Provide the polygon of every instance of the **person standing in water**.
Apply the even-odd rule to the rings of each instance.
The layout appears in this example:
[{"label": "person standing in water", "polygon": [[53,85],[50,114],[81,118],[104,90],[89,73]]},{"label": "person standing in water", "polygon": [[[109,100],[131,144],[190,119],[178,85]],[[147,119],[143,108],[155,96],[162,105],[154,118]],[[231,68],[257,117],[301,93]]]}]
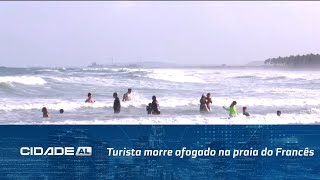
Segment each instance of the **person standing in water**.
[{"label": "person standing in water", "polygon": [[88,94],[88,99],[84,102],[89,103],[94,103],[95,101],[96,100],[92,99],[92,96],[90,92]]},{"label": "person standing in water", "polygon": [[229,108],[228,108],[224,106],[222,107],[225,109],[228,111],[229,111],[229,116],[231,117],[235,117],[237,114],[237,110],[236,106],[237,102],[235,101],[233,101],[230,106]]},{"label": "person standing in water", "polygon": [[207,99],[205,95],[202,95],[200,101],[200,112],[206,113],[204,112],[209,112],[209,110],[207,106]]},{"label": "person standing in water", "polygon": [[47,108],[45,107],[43,107],[42,110],[43,116],[44,118],[48,118],[49,117]]},{"label": "person standing in water", "polygon": [[247,111],[247,107],[243,107],[242,110],[243,108],[243,115],[247,116],[251,116],[250,115]]},{"label": "person standing in water", "polygon": [[152,114],[157,115],[161,114],[160,113],[160,109],[159,104],[156,98],[156,96],[152,96],[152,101],[151,106],[152,112],[151,110]]},{"label": "person standing in water", "polygon": [[122,101],[125,102],[126,101],[130,101],[131,99],[131,95],[132,89],[129,88],[127,93],[124,94],[123,97]]},{"label": "person standing in water", "polygon": [[120,101],[116,92],[114,93],[113,94],[114,99],[115,98],[113,106],[114,112],[114,113],[118,114],[116,113],[120,113],[121,106]]},{"label": "person standing in water", "polygon": [[211,111],[210,103],[211,105],[212,103],[211,94],[209,93],[208,92],[206,98],[207,102],[206,103],[208,111],[212,112]]}]

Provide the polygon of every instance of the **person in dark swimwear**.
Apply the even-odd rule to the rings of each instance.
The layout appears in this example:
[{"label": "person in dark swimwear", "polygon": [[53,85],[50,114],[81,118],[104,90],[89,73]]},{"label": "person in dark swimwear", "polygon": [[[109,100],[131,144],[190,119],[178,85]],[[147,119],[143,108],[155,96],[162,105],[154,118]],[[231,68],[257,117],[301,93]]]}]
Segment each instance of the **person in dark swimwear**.
[{"label": "person in dark swimwear", "polygon": [[242,110],[243,108],[243,115],[247,116],[251,116],[250,115],[247,111],[247,107],[243,107]]},{"label": "person in dark swimwear", "polygon": [[147,107],[146,108],[147,113],[150,114],[152,113],[152,103],[149,103]]},{"label": "person in dark swimwear", "polygon": [[207,99],[205,95],[202,95],[200,101],[200,112],[209,112],[209,110],[207,106]]},{"label": "person in dark swimwear", "polygon": [[152,96],[151,110],[152,108],[151,114],[158,115],[160,114],[160,108],[158,102],[156,98],[156,96]]},{"label": "person in dark swimwear", "polygon": [[115,113],[120,113],[121,106],[120,101],[118,97],[117,93],[113,93],[113,97],[115,98],[113,106],[114,112]]},{"label": "person in dark swimwear", "polygon": [[277,112],[277,116],[281,116],[281,111],[279,109]]},{"label": "person in dark swimwear", "polygon": [[88,100],[87,98],[85,102],[88,103],[94,103],[95,101],[96,100],[92,99],[92,96],[90,92],[88,94]]},{"label": "person in dark swimwear", "polygon": [[211,110],[210,104],[212,104],[211,94],[209,93],[208,92],[206,98],[207,102],[206,103],[208,111],[212,111]]},{"label": "person in dark swimwear", "polygon": [[45,107],[43,107],[42,110],[43,116],[44,118],[48,118],[49,117],[47,108]]},{"label": "person in dark swimwear", "polygon": [[61,109],[59,110],[60,114],[63,114],[65,112],[63,111],[65,110]]}]

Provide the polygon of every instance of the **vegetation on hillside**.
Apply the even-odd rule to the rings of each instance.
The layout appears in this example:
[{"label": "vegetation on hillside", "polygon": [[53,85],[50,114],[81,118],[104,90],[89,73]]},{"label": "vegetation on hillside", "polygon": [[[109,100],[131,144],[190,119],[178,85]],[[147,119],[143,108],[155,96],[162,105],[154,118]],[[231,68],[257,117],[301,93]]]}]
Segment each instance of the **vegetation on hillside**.
[{"label": "vegetation on hillside", "polygon": [[293,56],[293,55],[285,57],[271,58],[264,61],[264,64],[269,65],[281,66],[300,67],[320,67],[320,55],[318,54],[309,54],[305,55],[301,55]]}]

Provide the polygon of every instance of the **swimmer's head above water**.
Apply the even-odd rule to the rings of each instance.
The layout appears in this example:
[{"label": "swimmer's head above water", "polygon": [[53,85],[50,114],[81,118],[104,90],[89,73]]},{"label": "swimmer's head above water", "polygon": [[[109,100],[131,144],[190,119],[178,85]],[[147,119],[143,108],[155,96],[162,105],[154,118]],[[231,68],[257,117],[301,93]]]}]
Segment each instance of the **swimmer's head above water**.
[{"label": "swimmer's head above water", "polygon": [[279,109],[277,112],[277,116],[281,116],[281,111]]},{"label": "swimmer's head above water", "polygon": [[235,106],[236,104],[237,106],[237,102],[235,101],[233,101],[230,106],[231,107]]},{"label": "swimmer's head above water", "polygon": [[152,100],[155,101],[156,100],[156,96],[152,96]]}]

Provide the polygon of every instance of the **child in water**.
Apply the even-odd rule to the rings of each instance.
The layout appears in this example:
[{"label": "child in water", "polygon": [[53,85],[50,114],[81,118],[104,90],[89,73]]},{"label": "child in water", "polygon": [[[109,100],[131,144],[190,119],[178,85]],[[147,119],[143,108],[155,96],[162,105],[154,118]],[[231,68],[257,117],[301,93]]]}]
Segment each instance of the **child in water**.
[{"label": "child in water", "polygon": [[150,114],[152,113],[152,103],[149,103],[147,107],[146,108],[147,113]]},{"label": "child in water", "polygon": [[250,115],[247,111],[247,107],[243,107],[243,115],[247,116],[251,116]]},{"label": "child in water", "polygon": [[225,109],[228,111],[229,111],[229,116],[231,117],[235,117],[237,114],[237,110],[236,106],[237,102],[235,101],[233,101],[230,106],[229,108],[228,108],[224,106],[222,107]]},{"label": "child in water", "polygon": [[42,110],[43,116],[44,118],[48,118],[49,117],[47,108],[45,107],[43,107]]}]

